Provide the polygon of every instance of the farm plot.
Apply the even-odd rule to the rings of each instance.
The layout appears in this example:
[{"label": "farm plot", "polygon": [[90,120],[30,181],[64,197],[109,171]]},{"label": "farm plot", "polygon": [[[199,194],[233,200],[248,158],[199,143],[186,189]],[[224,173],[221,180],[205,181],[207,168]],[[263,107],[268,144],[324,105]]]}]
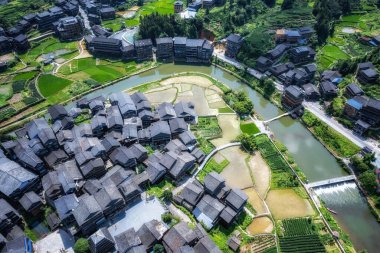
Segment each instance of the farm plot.
[{"label": "farm plot", "polygon": [[207,162],[206,166],[202,169],[198,175],[198,178],[200,182],[203,182],[205,176],[211,172],[217,172],[219,175],[224,169],[224,168],[228,166],[230,162],[226,159],[220,162],[218,162],[213,158]]},{"label": "farm plot", "polygon": [[219,125],[218,120],[216,116],[212,116],[208,117],[198,117],[198,124],[196,125],[191,125],[191,131],[197,132],[200,136],[206,139],[211,139],[219,137],[222,135],[222,130]]},{"label": "farm plot", "polygon": [[55,95],[66,87],[70,85],[72,81],[49,74],[45,75],[41,75],[38,81],[38,86],[39,90],[44,97],[47,97]]},{"label": "farm plot", "polygon": [[137,66],[135,62],[121,63],[123,62],[112,62],[104,60],[98,60],[98,61],[94,58],[83,58],[81,59],[76,59],[65,65],[60,68],[59,73],[60,74],[65,76],[65,78],[73,80],[82,80],[92,79],[100,83],[105,83],[116,79],[128,74],[130,74],[136,71],[137,67],[144,67],[151,63],[148,62],[141,65]]},{"label": "farm plot", "polygon": [[259,236],[251,239],[251,241],[247,244],[242,246],[241,251],[239,252],[246,253],[273,253],[277,252],[276,247],[276,243],[273,236],[266,235],[264,236]]},{"label": "farm plot", "polygon": [[281,252],[286,253],[302,252],[319,253],[326,252],[326,251],[318,235],[308,235],[306,236],[284,237],[280,237],[280,244]]},{"label": "farm plot", "polygon": [[283,158],[277,151],[274,145],[269,139],[266,135],[262,135],[255,138],[258,148],[264,159],[271,169],[272,173],[271,184],[271,189],[286,188],[291,187],[298,186],[298,182],[294,176],[291,172],[286,162]]},{"label": "farm plot", "polygon": [[38,57],[42,55],[43,54],[50,54],[55,57],[55,51],[61,51],[63,55],[64,54],[71,53],[78,51],[78,47],[77,42],[60,42],[58,39],[50,37],[48,38],[38,42],[32,43],[32,47],[29,51],[24,54],[20,55],[20,59],[21,58],[26,62],[30,62],[32,63],[36,61]]},{"label": "farm plot", "polygon": [[326,252],[326,249],[323,244],[321,239],[318,234],[318,227],[314,224],[312,218],[297,218],[295,219],[286,219],[281,221],[282,232],[280,232],[279,238],[281,251],[286,253],[289,252]]}]

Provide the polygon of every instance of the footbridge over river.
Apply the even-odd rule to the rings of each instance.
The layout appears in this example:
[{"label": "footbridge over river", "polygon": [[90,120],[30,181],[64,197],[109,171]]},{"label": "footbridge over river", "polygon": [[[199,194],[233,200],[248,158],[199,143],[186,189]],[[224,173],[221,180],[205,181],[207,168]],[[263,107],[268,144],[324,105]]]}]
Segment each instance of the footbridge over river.
[{"label": "footbridge over river", "polygon": [[350,176],[346,176],[329,179],[319,181],[307,184],[306,185],[307,188],[315,188],[320,187],[337,184],[345,182],[354,181],[356,181],[356,176],[354,175],[348,175]]}]

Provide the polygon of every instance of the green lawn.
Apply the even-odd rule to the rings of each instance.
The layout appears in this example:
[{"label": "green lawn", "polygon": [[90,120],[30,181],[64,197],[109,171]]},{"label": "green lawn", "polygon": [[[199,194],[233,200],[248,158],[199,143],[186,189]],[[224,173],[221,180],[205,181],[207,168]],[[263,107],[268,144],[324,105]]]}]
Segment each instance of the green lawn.
[{"label": "green lawn", "polygon": [[41,75],[39,79],[38,80],[38,87],[41,94],[45,97],[47,97],[55,95],[66,87],[70,85],[72,81],[49,74],[45,75]]},{"label": "green lawn", "polygon": [[229,107],[222,107],[224,108],[219,108],[218,111],[220,113],[234,113],[234,111]]},{"label": "green lawn", "polygon": [[249,134],[251,135],[259,133],[260,131],[257,126],[253,123],[252,122],[250,123],[242,123],[240,124],[240,128],[243,133]]}]

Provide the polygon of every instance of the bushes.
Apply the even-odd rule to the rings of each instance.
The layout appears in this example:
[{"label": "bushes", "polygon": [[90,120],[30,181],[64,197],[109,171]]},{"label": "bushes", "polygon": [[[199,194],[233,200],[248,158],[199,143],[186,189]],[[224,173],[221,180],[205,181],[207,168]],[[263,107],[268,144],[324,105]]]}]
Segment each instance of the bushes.
[{"label": "bushes", "polygon": [[74,246],[74,249],[75,253],[86,253],[90,252],[89,244],[87,240],[84,238],[79,238],[76,242]]},{"label": "bushes", "polygon": [[229,92],[224,95],[223,98],[230,107],[239,115],[250,115],[252,112],[253,108],[253,104],[251,100],[245,92],[241,91],[235,92],[237,91],[232,91],[234,92]]},{"label": "bushes", "polygon": [[240,135],[239,135],[237,139],[248,152],[252,152],[257,148],[256,141],[255,137],[253,135],[249,135],[245,133],[244,133]]},{"label": "bushes", "polygon": [[26,81],[24,80],[17,80],[19,81],[14,81],[12,84],[13,93],[19,93],[24,90]]}]

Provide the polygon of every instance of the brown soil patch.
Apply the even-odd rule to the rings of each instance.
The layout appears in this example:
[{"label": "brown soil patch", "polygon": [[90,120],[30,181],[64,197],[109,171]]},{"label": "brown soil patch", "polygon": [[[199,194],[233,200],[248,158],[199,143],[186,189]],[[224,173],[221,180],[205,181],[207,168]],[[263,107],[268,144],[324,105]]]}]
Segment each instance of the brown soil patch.
[{"label": "brown soil patch", "polygon": [[149,101],[153,104],[159,104],[165,102],[171,103],[175,100],[177,92],[177,89],[175,88],[170,88],[165,90],[154,92],[145,93],[146,96]]},{"label": "brown soil patch", "polygon": [[232,188],[237,188],[242,189],[253,186],[253,184],[249,173],[249,169],[246,164],[245,160],[248,155],[244,152],[238,146],[234,146],[220,151],[221,154],[231,163],[225,168],[221,174],[226,180],[226,184]]},{"label": "brown soil patch", "polygon": [[231,142],[235,140],[237,136],[241,134],[240,126],[240,122],[236,115],[218,115],[218,121],[220,126],[222,130],[223,136],[220,138],[215,139],[211,141],[215,146],[220,146]]},{"label": "brown soil patch", "polygon": [[270,178],[271,174],[270,169],[265,161],[261,155],[260,152],[255,152],[255,153],[251,158],[249,161],[249,165],[253,175],[254,179],[254,183],[257,191],[259,195],[263,198],[267,197],[265,196],[270,185]]},{"label": "brown soil patch", "polygon": [[254,235],[266,233],[271,233],[274,227],[272,221],[267,217],[261,217],[257,218],[254,218],[251,224],[248,226],[247,231],[249,234]]},{"label": "brown soil patch", "polygon": [[20,93],[16,93],[16,95],[15,93],[9,101],[9,103],[13,104],[21,101],[22,99],[22,94]]},{"label": "brown soil patch", "polygon": [[217,152],[212,158],[219,164],[225,160],[227,159],[219,152]]},{"label": "brown soil patch", "polygon": [[299,217],[310,216],[314,214],[314,211],[308,200],[300,197],[294,190],[290,189],[285,189],[283,190],[273,190],[269,191],[266,201],[273,215],[277,219],[282,219]]},{"label": "brown soil patch", "polygon": [[179,77],[175,77],[167,79],[161,82],[162,85],[179,84],[185,83],[189,84],[193,84],[198,86],[206,88],[214,84],[208,79],[204,77],[196,76],[181,76]]},{"label": "brown soil patch", "polygon": [[256,190],[252,188],[244,190],[248,197],[248,201],[254,208],[257,212],[257,215],[263,214],[268,212],[268,211],[262,199],[258,195]]}]

